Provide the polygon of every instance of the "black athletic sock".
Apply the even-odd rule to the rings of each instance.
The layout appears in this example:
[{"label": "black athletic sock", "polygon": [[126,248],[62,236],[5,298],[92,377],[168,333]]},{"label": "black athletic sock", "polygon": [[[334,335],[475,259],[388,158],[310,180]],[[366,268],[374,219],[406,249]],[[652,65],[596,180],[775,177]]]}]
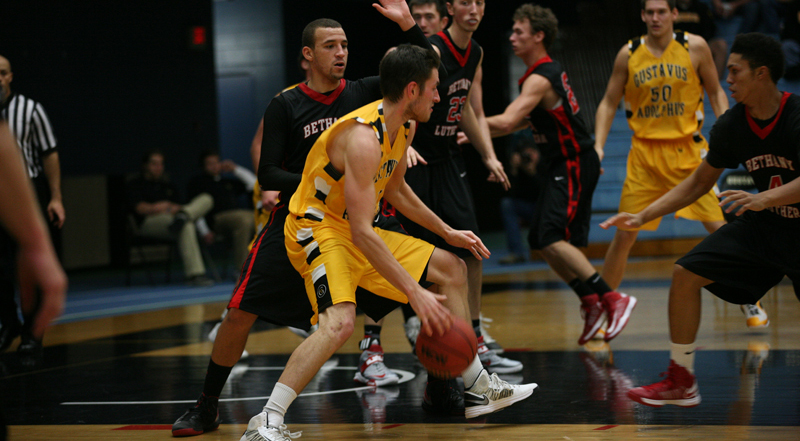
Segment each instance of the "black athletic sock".
[{"label": "black athletic sock", "polygon": [[480,319],[474,319],[476,320],[472,320],[472,325],[474,329],[476,336],[476,338],[480,338],[482,336],[480,326]]},{"label": "black athletic sock", "polygon": [[364,330],[365,334],[364,339],[369,339],[370,341],[375,340],[380,345],[380,337],[382,326],[378,325],[365,325]]},{"label": "black athletic sock", "polygon": [[428,375],[427,382],[430,383],[435,382],[448,381],[444,379],[437,377],[429,372],[428,371]]},{"label": "black athletic sock", "polygon": [[601,297],[606,294],[613,291],[610,287],[598,273],[595,273],[587,279],[584,283],[588,285],[591,289]]},{"label": "black athletic sock", "polygon": [[585,283],[581,281],[577,277],[568,283],[568,284],[575,292],[578,296],[580,298],[590,295],[595,294],[594,290]]},{"label": "black athletic sock", "polygon": [[413,309],[410,304],[406,303],[401,306],[402,311],[404,319],[404,322],[406,322],[412,317],[416,316],[416,312]]},{"label": "black athletic sock", "polygon": [[232,367],[221,366],[213,362],[213,360],[209,360],[208,370],[206,374],[203,392],[206,396],[218,398],[219,397],[232,369]]}]

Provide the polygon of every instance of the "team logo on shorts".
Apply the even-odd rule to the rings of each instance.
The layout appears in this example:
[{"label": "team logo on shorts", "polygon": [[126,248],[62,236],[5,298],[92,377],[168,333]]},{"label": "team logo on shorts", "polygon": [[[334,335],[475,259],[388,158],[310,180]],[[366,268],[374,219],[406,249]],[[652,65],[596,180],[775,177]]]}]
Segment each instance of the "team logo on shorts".
[{"label": "team logo on shorts", "polygon": [[316,294],[319,299],[323,298],[327,292],[327,286],[323,284],[319,284],[321,285],[318,285],[316,290]]},{"label": "team logo on shorts", "polygon": [[318,299],[325,303],[326,299],[330,300],[330,296],[326,271],[324,263],[313,269],[311,274],[314,285],[315,292]]}]

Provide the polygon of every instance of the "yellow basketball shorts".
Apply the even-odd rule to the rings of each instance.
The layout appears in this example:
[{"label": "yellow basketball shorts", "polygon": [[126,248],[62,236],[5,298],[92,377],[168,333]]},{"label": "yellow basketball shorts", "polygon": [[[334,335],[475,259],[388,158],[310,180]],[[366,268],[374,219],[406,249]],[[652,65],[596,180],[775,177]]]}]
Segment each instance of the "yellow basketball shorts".
[{"label": "yellow basketball shorts", "polygon": [[[291,213],[286,221],[285,232],[285,240],[288,256],[292,264],[304,279],[307,295],[314,311],[312,324],[317,322],[318,314],[334,304],[349,302],[357,304],[356,295],[357,288],[368,291],[368,294],[401,303],[408,303],[407,296],[385,280],[372,266],[360,250],[352,242],[349,228],[331,225],[307,219],[296,219]],[[416,281],[421,281],[435,247],[425,241],[400,233],[374,228],[396,259]]]},{"label": "yellow basketball shorts", "polygon": [[[698,143],[690,137],[685,139],[664,141],[642,139],[633,137],[627,163],[627,173],[622,190],[619,212],[638,213],[691,175],[702,161],[708,146],[704,138]],[[722,211],[718,204],[715,187],[692,204],[676,212],[676,217],[705,222],[720,221],[724,220]],[[640,227],[641,230],[656,230],[662,219],[658,218]]]}]

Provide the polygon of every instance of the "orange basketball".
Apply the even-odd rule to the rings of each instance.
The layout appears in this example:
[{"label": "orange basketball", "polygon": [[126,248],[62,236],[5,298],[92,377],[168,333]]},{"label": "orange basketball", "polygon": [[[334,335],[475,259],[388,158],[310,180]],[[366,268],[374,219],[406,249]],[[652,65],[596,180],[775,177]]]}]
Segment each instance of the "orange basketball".
[{"label": "orange basketball", "polygon": [[457,377],[466,369],[475,358],[477,351],[477,340],[474,330],[466,320],[454,316],[451,328],[442,335],[429,336],[424,332],[419,333],[416,343],[416,355],[423,366],[427,369],[430,374],[439,378],[448,379]]}]

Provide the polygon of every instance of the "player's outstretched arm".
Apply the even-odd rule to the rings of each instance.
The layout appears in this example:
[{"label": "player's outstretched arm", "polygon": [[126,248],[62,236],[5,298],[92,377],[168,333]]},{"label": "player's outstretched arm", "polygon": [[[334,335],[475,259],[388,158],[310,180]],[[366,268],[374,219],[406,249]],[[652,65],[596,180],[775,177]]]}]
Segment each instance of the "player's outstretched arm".
[{"label": "player's outstretched arm", "polygon": [[331,150],[341,154],[331,153],[331,160],[334,166],[345,171],[345,198],[353,243],[358,247],[377,272],[395,287],[407,295],[411,304],[426,329],[435,331],[440,334],[449,328],[451,321],[448,310],[440,303],[447,297],[441,295],[437,295],[423,289],[400,264],[380,237],[372,227],[376,196],[374,189],[373,178],[379,166],[381,151],[372,128],[362,124],[355,124],[337,135]]},{"label": "player's outstretched arm", "polygon": [[404,176],[406,168],[405,160],[401,160],[400,164],[393,174],[384,194],[384,198],[407,217],[414,222],[445,239],[449,244],[470,250],[477,259],[488,258],[491,254],[488,249],[476,235],[470,231],[454,230],[424,204],[405,181]]},{"label": "player's outstretched arm", "polygon": [[637,222],[642,225],[654,219],[676,211],[689,205],[712,189],[724,169],[720,169],[713,167],[704,159],[698,167],[689,177],[637,214],[618,217],[616,216],[602,223],[600,227],[607,228],[613,225],[620,226],[619,221],[628,221]]},{"label": "player's outstretched arm", "polygon": [[609,218],[600,224],[600,227],[604,229],[608,229],[614,226],[619,228],[630,229],[638,228],[644,224],[640,214],[636,214],[621,212]]},{"label": "player's outstretched arm", "polygon": [[615,59],[612,74],[609,80],[606,91],[603,98],[597,108],[595,122],[595,148],[601,161],[604,156],[604,146],[608,136],[617,108],[624,94],[624,88],[628,78],[627,66],[628,60],[628,48],[626,44],[618,53]]},{"label": "player's outstretched arm", "polygon": [[379,0],[381,4],[375,3],[371,5],[380,12],[384,16],[398,24],[403,32],[411,28],[416,24],[405,0]]},{"label": "player's outstretched arm", "polygon": [[473,98],[476,92],[482,96],[482,87],[479,82],[482,77],[482,70],[479,63],[467,100],[463,106],[462,111],[461,120],[459,126],[473,142],[472,144],[480,154],[484,164],[490,172],[489,179],[492,182],[500,182],[507,191],[510,187],[510,182],[504,170],[502,162],[498,160],[492,143],[488,124],[483,113],[482,103],[479,104],[480,116],[473,106],[473,104],[480,100]]},{"label": "player's outstretched arm", "polygon": [[[20,288],[21,305],[24,313],[36,312],[32,331],[35,337],[41,338],[50,322],[60,315],[63,310],[67,280],[63,270],[56,257],[43,219],[38,206],[14,138],[4,121],[0,126],[0,189],[0,221],[18,244],[17,264]],[[36,291],[42,292],[40,297]]]},{"label": "player's outstretched arm", "polygon": [[550,82],[544,77],[540,75],[534,74],[528,77],[523,84],[520,95],[513,101],[509,104],[502,114],[495,115],[487,118],[487,121],[492,137],[504,136],[514,132],[520,130],[528,125],[525,118],[539,103],[545,94],[551,87]]}]

